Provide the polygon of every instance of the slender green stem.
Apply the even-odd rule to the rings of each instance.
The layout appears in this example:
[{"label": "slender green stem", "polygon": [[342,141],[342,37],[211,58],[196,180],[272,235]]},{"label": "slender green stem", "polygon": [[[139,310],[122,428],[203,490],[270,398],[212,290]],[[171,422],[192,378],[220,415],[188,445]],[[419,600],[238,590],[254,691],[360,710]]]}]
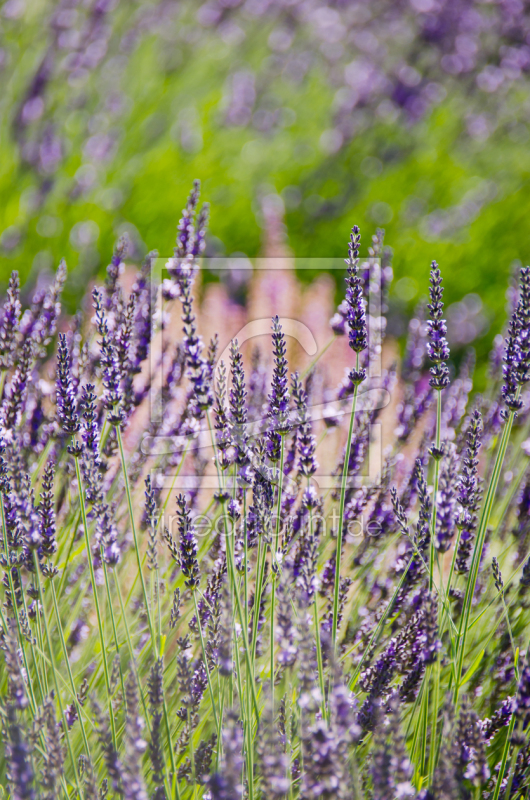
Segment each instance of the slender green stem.
[{"label": "slender green stem", "polygon": [[[257,721],[259,721],[259,709],[257,699],[254,677],[250,655],[250,651],[248,639],[248,631],[244,626],[244,616],[239,595],[237,588],[234,592],[239,620],[242,630],[244,648],[247,671],[249,678],[250,685],[252,693],[252,699]],[[226,551],[228,556],[229,577],[235,588],[236,588],[236,571],[234,559],[233,550],[227,543]],[[254,622],[257,627],[257,617],[255,612],[254,618]]]},{"label": "slender green stem", "polygon": [[[433,503],[431,523],[430,557],[429,570],[429,591],[432,591],[434,575],[434,564],[435,544],[436,528],[437,506],[437,500],[439,481],[439,468],[440,460],[436,456],[435,463],[434,483],[433,494]],[[437,391],[437,412],[436,435],[436,441],[435,446],[438,451],[440,450],[441,430],[441,390]]]},{"label": "slender green stem", "polygon": [[[318,598],[316,590],[313,599],[313,612],[315,633],[317,660],[319,680],[319,684],[321,695],[321,708],[323,719],[326,715],[325,684],[320,634],[320,625],[318,611]],[[309,509],[309,526],[310,538],[313,534],[313,518],[312,509]],[[310,480],[308,477],[308,487],[310,484]]]},{"label": "slender green stem", "polygon": [[[77,699],[77,693],[72,673],[60,617],[55,590],[53,582],[53,578],[50,579],[51,591],[54,608],[61,644],[73,695],[74,701],[76,708],[87,755],[90,757],[90,750],[83,720],[83,710]],[[45,613],[44,608],[42,613]]]},{"label": "slender green stem", "polygon": [[[106,588],[107,600],[110,614],[116,653],[120,662],[119,666],[120,674],[120,680],[122,689],[123,697],[126,697],[126,695],[122,669],[121,664],[119,643],[114,615],[109,583],[107,565],[104,560],[103,553],[103,547],[101,547],[101,555]],[[138,681],[138,676],[136,676],[137,680],[137,684],[140,694],[143,700],[143,694],[140,683]]]},{"label": "slender green stem", "polygon": [[[440,606],[440,601],[443,594],[443,570],[440,566],[438,559],[438,554],[435,549],[436,539],[436,524],[440,466],[441,420],[442,403],[441,398],[441,388],[437,392],[436,447],[434,482],[431,526],[430,549],[429,591],[432,591],[434,580],[434,560],[435,554],[438,566],[440,589],[438,600],[438,606]],[[428,673],[434,677],[434,690],[432,695],[431,740],[428,769],[429,780],[431,786],[436,764],[436,752],[438,709],[440,682],[440,662],[438,657],[435,666]]]},{"label": "slender green stem", "polygon": [[[147,720],[149,718],[147,711],[144,694],[141,690],[141,684],[138,671],[129,628],[120,587],[118,581],[116,573],[114,573],[115,585],[115,591],[119,600],[123,624],[125,629],[126,636],[132,668],[134,672],[137,684],[139,688],[145,715]],[[166,701],[164,695],[163,706],[164,718],[169,748],[172,772],[176,777],[176,766],[174,758],[174,751]],[[180,798],[178,782],[175,776],[175,786],[173,794],[176,792]]]},{"label": "slender green stem", "polygon": [[256,657],[257,638],[259,618],[259,609],[261,602],[261,597],[263,589],[263,583],[266,559],[266,555],[263,551],[262,537],[259,535],[256,574],[256,581],[254,597],[253,612],[252,651],[252,661],[254,665]]},{"label": "slender green stem", "polygon": [[[278,487],[278,491],[274,545],[274,551],[271,555],[271,567],[273,570],[278,561],[279,539],[281,516],[281,507],[283,486],[284,468],[284,460],[285,442],[284,435],[281,435],[280,460],[279,464]],[[276,588],[279,572],[272,576],[270,616],[270,670],[271,692],[271,702],[274,709],[274,679],[275,671],[274,667],[275,645],[274,634],[275,612]],[[259,604],[256,609],[256,614],[259,615]],[[256,626],[259,620],[256,615]]]},{"label": "slender green stem", "polygon": [[36,552],[37,551],[33,551],[33,555],[37,582],[37,587],[40,601],[42,608],[42,613],[50,657],[52,672],[61,719],[61,723],[63,728],[68,750],[74,773],[76,784],[80,799],[83,795],[78,773],[76,760],[72,748],[68,726],[64,712],[57,678],[55,661],[52,644],[43,597],[40,576],[40,568]]},{"label": "slender green stem", "polygon": [[[358,387],[355,383],[353,395],[349,428],[344,457],[344,462],[342,475],[339,511],[335,572],[333,604],[332,635],[332,642],[334,647],[336,647],[339,608],[340,580],[340,571],[342,550],[344,519],[344,514],[346,493],[349,469],[349,462],[355,417]],[[359,356],[357,352],[356,357],[356,369],[358,372]]]},{"label": "slender green stem", "polygon": [[[513,713],[509,724],[506,738],[503,750],[502,758],[493,796],[493,800],[498,800],[504,779],[505,771],[511,745],[511,740],[516,719]],[[507,798],[511,797],[509,793],[505,792],[504,796]],[[511,782],[510,784],[510,790],[511,788]]]},{"label": "slender green stem", "polygon": [[122,437],[120,427],[116,425],[116,433],[119,446],[122,469],[125,485],[131,525],[133,536],[138,568],[142,589],[148,622],[152,642],[153,654],[158,658],[158,647],[152,621],[149,601],[145,582],[142,569],[142,562],[140,554],[139,545],[134,517],[132,501]]},{"label": "slender green stem", "polygon": [[105,679],[110,720],[114,746],[116,749],[116,732],[114,714],[111,699],[110,681],[107,662],[106,648],[101,611],[99,601],[91,551],[83,489],[78,457],[74,458],[83,523],[86,549],[86,555],[89,567],[97,618]]},{"label": "slender green stem", "polygon": [[57,593],[59,598],[61,598],[66,580],[71,554],[75,540],[79,522],[81,519],[81,514],[80,512],[73,526],[72,533],[64,566],[63,571],[59,585],[59,588]]}]

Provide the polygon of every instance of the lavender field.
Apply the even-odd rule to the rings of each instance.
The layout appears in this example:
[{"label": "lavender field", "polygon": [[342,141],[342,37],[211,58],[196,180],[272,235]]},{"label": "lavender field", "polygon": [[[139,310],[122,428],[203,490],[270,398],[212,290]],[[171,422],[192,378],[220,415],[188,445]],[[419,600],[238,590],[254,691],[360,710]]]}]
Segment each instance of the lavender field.
[{"label": "lavender field", "polygon": [[[80,312],[69,319],[61,310],[61,293],[67,274],[62,262],[50,286],[22,307],[18,274],[12,273],[2,311],[1,487],[3,595],[1,611],[2,784],[8,797],[243,798],[397,798],[524,797],[528,795],[530,666],[527,661],[530,570],[528,555],[530,479],[524,475],[530,454],[526,383],[530,375],[530,271],[522,267],[511,290],[511,315],[491,355],[487,393],[473,394],[473,360],[468,355],[456,374],[450,369],[441,272],[435,262],[425,265],[425,303],[411,320],[404,355],[398,364],[385,335],[386,298],[392,278],[391,255],[379,230],[371,239],[366,258],[357,226],[345,244],[344,299],[330,321],[328,341],[301,372],[289,369],[288,317],[272,317],[269,335],[258,336],[247,359],[236,341],[200,336],[201,309],[196,299],[208,214],[195,183],[180,220],[173,257],[164,263],[164,279],[156,285],[153,252],[131,282],[126,238],[118,242],[102,283],[93,286]],[[337,342],[331,377],[325,360]]]},{"label": "lavender field", "polygon": [[530,797],[530,247],[528,204],[530,117],[530,9],[524,0],[390,0],[339,2],[324,0],[132,0],[4,0],[0,9],[0,797],[14,800],[516,800]]}]

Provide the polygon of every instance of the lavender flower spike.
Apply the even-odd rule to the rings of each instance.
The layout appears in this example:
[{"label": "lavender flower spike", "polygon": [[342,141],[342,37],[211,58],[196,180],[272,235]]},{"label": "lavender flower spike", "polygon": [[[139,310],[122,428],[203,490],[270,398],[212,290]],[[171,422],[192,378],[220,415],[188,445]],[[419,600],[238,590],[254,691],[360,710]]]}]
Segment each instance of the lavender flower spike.
[{"label": "lavender flower spike", "polygon": [[[502,389],[503,398],[507,407],[510,412],[516,412],[522,409],[523,403],[519,397],[521,385],[527,382],[530,378],[530,267],[525,267],[520,270],[520,291],[518,303],[511,317],[504,356],[503,374],[504,382]],[[501,414],[506,418],[506,411]]]},{"label": "lavender flower spike", "polygon": [[[362,284],[359,274],[359,264],[360,230],[358,226],[354,226],[350,235],[349,250],[349,256],[346,260],[348,275],[346,279],[347,288],[346,295],[347,315],[349,343],[352,350],[358,354],[366,349],[368,343],[367,334],[367,326]],[[352,370],[350,377],[353,383],[359,383],[366,378],[365,370]]]},{"label": "lavender flower spike", "polygon": [[21,305],[19,297],[20,293],[20,284],[18,272],[13,271],[10,277],[7,293],[7,300],[4,307],[0,325],[0,369],[3,370],[9,369],[13,364],[16,346],[16,338],[18,330],[21,310]]},{"label": "lavender flower spike", "polygon": [[274,365],[271,392],[269,396],[269,410],[268,414],[271,424],[269,432],[269,444],[268,449],[271,460],[278,461],[280,457],[280,436],[289,432],[290,428],[289,411],[289,396],[287,375],[288,371],[286,352],[285,336],[278,316],[272,318],[274,358]]},{"label": "lavender flower spike", "polygon": [[180,547],[180,565],[183,573],[186,579],[185,584],[187,588],[194,589],[198,587],[200,580],[200,575],[197,554],[197,542],[195,534],[195,529],[191,521],[189,509],[186,506],[186,501],[184,495],[180,494],[177,498],[178,515],[179,519]]},{"label": "lavender flower spike", "polygon": [[245,467],[249,462],[247,424],[248,419],[246,401],[247,392],[245,382],[245,376],[242,357],[237,339],[231,341],[230,350],[232,384],[229,395],[229,400],[232,444],[236,452],[235,460],[239,467]]},{"label": "lavender flower spike", "polygon": [[58,361],[56,385],[57,393],[57,413],[58,419],[63,430],[67,433],[72,435],[78,432],[80,428],[79,418],[77,411],[77,405],[72,382],[70,367],[70,357],[65,334],[59,334],[59,340]]},{"label": "lavender flower spike", "polygon": [[442,277],[437,264],[434,260],[431,264],[430,291],[429,290],[430,302],[428,306],[431,318],[427,321],[428,333],[427,351],[430,359],[435,365],[430,369],[431,377],[429,383],[434,389],[441,390],[449,384],[449,371],[445,362],[449,358],[450,352],[446,337],[447,331],[446,322],[442,317],[444,305],[442,301],[443,294]]}]

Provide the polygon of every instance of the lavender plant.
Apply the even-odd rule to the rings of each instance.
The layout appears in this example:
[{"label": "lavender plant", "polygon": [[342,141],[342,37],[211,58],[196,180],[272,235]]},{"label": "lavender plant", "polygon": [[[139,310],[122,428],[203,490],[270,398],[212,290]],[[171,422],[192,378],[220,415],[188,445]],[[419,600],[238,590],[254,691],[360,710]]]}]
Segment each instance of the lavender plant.
[{"label": "lavender plant", "polygon": [[[401,371],[393,366],[377,378],[371,368],[385,320],[367,315],[367,291],[383,283],[380,272],[366,279],[384,237],[377,232],[368,262],[361,257],[360,230],[354,226],[348,247],[345,302],[332,321],[333,337],[343,335],[355,356],[332,394],[333,413],[316,414],[331,401],[321,375],[323,354],[289,377],[288,347],[281,318],[273,317],[269,359],[253,356],[247,378],[245,352],[235,339],[229,346],[229,364],[216,363],[216,339],[208,349],[201,338],[201,311],[195,293],[206,220],[196,183],[183,213],[167,282],[149,287],[149,264],[126,283],[125,242],[115,248],[104,286],[92,290],[94,317],[68,319],[58,307],[66,270],[62,262],[50,293],[22,309],[17,276],[12,276],[0,320],[2,366],[0,468],[1,571],[0,785],[8,798],[236,799],[415,798],[525,798],[530,792],[530,725],[528,493],[530,269],[522,268],[505,339],[503,368],[497,355],[487,393],[473,395],[468,361],[455,377],[446,340],[440,268],[431,264],[429,324],[421,316],[411,324]],[[361,481],[370,455],[370,425],[386,414],[394,426],[380,474]],[[372,409],[368,401],[394,387],[404,400],[394,408]],[[335,484],[324,490],[318,461],[327,459],[333,442]],[[169,467],[185,479],[177,491],[159,480]],[[182,337],[161,345],[158,332],[176,331],[183,321]],[[158,434],[176,445],[170,455],[156,446]],[[148,399],[164,413],[148,417]],[[270,380],[268,403],[262,376]],[[363,519],[360,537],[351,527]],[[208,465],[201,448],[210,448]]]}]

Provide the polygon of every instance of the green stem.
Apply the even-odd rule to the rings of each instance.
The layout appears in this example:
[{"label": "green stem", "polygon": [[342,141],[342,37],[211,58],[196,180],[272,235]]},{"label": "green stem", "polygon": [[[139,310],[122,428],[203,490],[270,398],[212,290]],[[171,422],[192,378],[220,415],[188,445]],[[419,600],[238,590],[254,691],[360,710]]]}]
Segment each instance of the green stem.
[{"label": "green stem", "polygon": [[[349,428],[345,451],[341,485],[337,539],[333,606],[332,635],[332,642],[334,647],[336,647],[339,607],[340,581],[340,569],[342,552],[344,513],[346,492],[349,468],[349,462],[355,416],[358,387],[355,383],[353,395]],[[357,352],[356,357],[356,371],[358,371],[359,359],[359,355]]]},{"label": "green stem", "polygon": [[69,754],[72,764],[79,797],[82,798],[83,794],[78,773],[76,760],[72,748],[67,721],[64,712],[56,674],[56,667],[52,644],[43,597],[40,576],[40,569],[36,552],[34,549],[33,553],[37,582],[37,587],[42,608],[42,613],[50,657],[53,678],[61,717],[61,721],[66,741]]},{"label": "green stem", "polygon": [[[435,465],[434,483],[433,494],[433,506],[431,524],[430,558],[429,569],[429,591],[432,591],[433,586],[434,566],[435,541],[436,529],[437,505],[437,500],[439,481],[439,458],[436,456]],[[439,452],[440,447],[441,433],[441,390],[437,391],[437,412],[436,435],[436,448]]]},{"label": "green stem", "polygon": [[[284,435],[281,435],[280,460],[278,483],[278,491],[274,547],[274,551],[271,555],[271,570],[277,564],[278,558],[282,495],[283,487],[284,461],[284,456],[285,444]],[[274,634],[276,587],[276,583],[278,579],[278,573],[272,576],[272,585],[270,613],[270,670],[271,692],[271,702],[274,709],[274,661],[275,647]],[[256,608],[256,628],[258,623],[259,605]]]},{"label": "green stem", "polygon": [[[82,716],[83,710],[77,699],[77,693],[71,669],[59,612],[53,579],[51,577],[50,582],[54,609],[64,657],[71,686],[74,700],[78,716],[85,747],[87,754],[90,759],[90,750]],[[43,614],[45,614],[44,607]]]},{"label": "green stem", "polygon": [[[235,590],[234,592],[239,620],[242,630],[244,648],[247,671],[249,676],[249,680],[252,693],[252,699],[257,722],[259,722],[259,710],[250,655],[250,651],[248,639],[248,632],[244,626],[244,616],[238,591],[236,585],[236,571],[232,547],[227,543],[226,551],[228,555],[229,576]],[[254,622],[257,628],[257,622],[256,605],[255,607]]]},{"label": "green stem", "polygon": [[111,699],[110,681],[107,662],[105,639],[103,629],[103,625],[92,558],[85,505],[82,482],[78,458],[74,458],[83,523],[86,551],[86,555],[89,566],[92,587],[96,611],[104,671],[111,728],[114,747],[117,748],[114,714]]},{"label": "green stem", "polygon": [[[512,714],[507,733],[500,767],[493,797],[493,800],[498,800],[504,779],[505,771],[510,749],[512,736],[515,723],[515,714]],[[510,798],[509,794],[505,792],[505,798]]]},{"label": "green stem", "polygon": [[129,513],[134,542],[138,568],[142,589],[152,644],[153,652],[156,658],[158,656],[158,649],[152,621],[150,608],[147,591],[143,574],[138,540],[134,518],[134,513],[125,457],[121,432],[120,427],[116,425],[116,433],[119,446],[122,469],[125,484]]}]

